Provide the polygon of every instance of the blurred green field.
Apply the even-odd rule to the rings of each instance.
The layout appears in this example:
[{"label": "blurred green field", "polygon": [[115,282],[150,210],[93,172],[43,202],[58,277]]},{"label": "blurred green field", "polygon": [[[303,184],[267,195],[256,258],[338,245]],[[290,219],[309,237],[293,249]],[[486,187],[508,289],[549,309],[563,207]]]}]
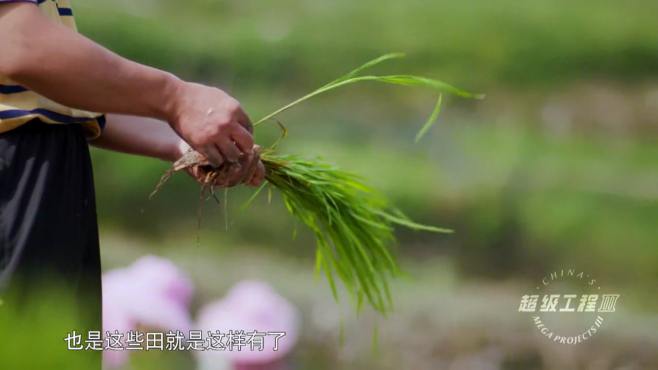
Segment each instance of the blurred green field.
[{"label": "blurred green field", "polygon": [[[453,228],[457,233],[448,236],[402,233],[399,254],[413,259],[438,254],[456,258],[467,275],[494,277],[533,276],[554,266],[575,264],[617,283],[632,285],[639,289],[655,289],[656,271],[656,188],[650,185],[658,182],[654,163],[645,159],[658,157],[656,145],[629,145],[625,141],[590,137],[548,138],[525,129],[444,124],[428,138],[432,145],[412,146],[410,136],[404,139],[364,138],[359,145],[346,143],[339,135],[324,134],[324,141],[292,137],[283,149],[309,154],[323,153],[333,161],[364,176],[391,197],[405,210],[419,220]],[[186,175],[179,175],[152,200],[146,198],[167,164],[146,160],[130,161],[132,166],[118,168],[116,154],[97,155],[100,210],[107,232],[113,228],[163,240],[183,236],[193,238],[197,230],[198,188]],[[205,202],[201,228],[203,244],[215,244],[214,240],[231,240],[218,244],[218,248],[228,248],[232,245],[255,244],[309,257],[309,264],[312,256],[311,240],[304,236],[293,242],[291,237],[294,226],[275,196],[271,205],[264,194],[246,211],[239,210],[251,190],[241,189],[229,191],[228,213],[212,201]],[[230,232],[225,231],[224,217],[230,218]],[[638,305],[655,309],[655,300]],[[104,193],[102,184],[113,190]]]},{"label": "blurred green field", "polygon": [[108,2],[95,0],[82,2],[76,8],[81,29],[90,36],[137,60],[176,70],[189,77],[215,79],[239,91],[256,85],[271,90],[281,88],[302,88],[334,76],[349,66],[387,51],[404,51],[414,56],[404,67],[443,77],[465,87],[491,91],[500,83],[532,85],[539,84],[556,84],[591,78],[612,78],[628,81],[638,81],[658,74],[658,35],[655,31],[655,15],[658,11],[658,4],[650,0],[638,0],[627,3],[587,0],[575,2],[565,0],[524,2],[508,0],[467,2],[412,0],[403,2],[366,0],[357,2],[341,0],[329,2],[286,0],[268,4],[252,2],[204,0],[189,1],[184,4],[170,0],[135,2],[127,0]]},{"label": "blurred green field", "polygon": [[[400,232],[397,252],[411,276],[419,275],[418,284],[402,287],[401,323],[422,321],[425,314],[445,329],[444,316],[428,308],[419,313],[408,302],[422,302],[435,282],[445,278],[450,284],[439,284],[439,301],[455,298],[475,307],[483,303],[468,301],[473,288],[490,298],[501,295],[493,305],[514,314],[517,286],[533,282],[552,269],[573,267],[591,272],[622,293],[629,320],[628,341],[607,338],[591,349],[618,348],[621,359],[643,334],[634,329],[655,324],[658,265],[658,38],[655,19],[658,1],[467,1],[279,1],[274,3],[205,0],[113,1],[89,0],[75,4],[80,31],[125,56],[172,71],[184,77],[221,86],[239,98],[252,117],[256,119],[361,63],[387,51],[407,52],[407,59],[377,67],[378,72],[425,74],[488,96],[484,101],[447,100],[437,126],[418,145],[413,143],[414,134],[430,111],[434,96],[419,90],[364,84],[314,99],[280,117],[291,132],[281,151],[321,157],[362,175],[417,220],[455,229],[451,236]],[[198,187],[184,175],[175,176],[152,201],[147,196],[168,164],[97,150],[93,152],[105,268],[124,264],[141,253],[162,253],[183,261],[217,260],[217,267],[239,262],[258,266],[261,258],[272,259],[274,267],[269,278],[301,303],[310,296],[329,298],[329,291],[319,282],[301,287],[288,275],[285,266],[312,265],[312,238],[303,231],[295,241],[290,237],[295,226],[275,196],[271,205],[263,194],[246,212],[239,209],[252,190],[230,190],[226,210],[211,201],[204,203],[200,229],[197,223]],[[491,339],[511,359],[507,368],[564,368],[537,360],[549,354],[523,350]],[[221,293],[228,283],[208,283],[225,278],[230,282],[245,273],[228,269],[195,279],[208,297]],[[322,358],[323,368],[346,368],[340,348],[318,353],[320,344],[308,341],[309,358]],[[501,337],[520,330],[514,323],[490,332],[485,323],[472,325],[475,330]],[[279,135],[275,126],[263,125],[256,134],[258,143],[269,144]],[[444,342],[459,352],[461,338]],[[361,359],[364,368],[377,363]],[[655,349],[654,339],[642,342]]]},{"label": "blurred green field", "polygon": [[[373,2],[332,2],[286,1],[268,5],[230,1],[195,1],[184,4],[166,0],[155,2],[83,2],[76,8],[82,32],[123,55],[170,70],[193,79],[213,82],[231,89],[255,119],[379,53],[395,50],[408,52],[408,59],[379,67],[379,71],[423,73],[489,95],[484,102],[449,99],[437,128],[421,143],[413,145],[413,134],[431,107],[432,96],[421,91],[372,85],[351,87],[314,100],[281,117],[292,133],[281,150],[321,157],[364,175],[417,219],[456,229],[453,237],[402,234],[402,256],[444,255],[457,259],[467,276],[532,276],[550,266],[573,263],[623,284],[656,286],[658,255],[656,225],[658,217],[657,129],[658,111],[655,82],[658,71],[658,38],[652,18],[658,7],[654,1],[616,2],[453,2],[443,1]],[[175,179],[154,201],[146,197],[166,165],[156,161],[95,151],[100,216],[106,233],[114,229],[153,238],[170,238],[171,234],[195,236],[198,199],[194,184],[186,178]],[[237,209],[247,190],[230,191],[228,216],[233,220],[230,232],[225,233],[222,210],[207,203],[201,230],[212,238],[228,238],[237,243],[264,243],[311,257],[308,237],[292,242],[289,237],[292,224],[278,205],[261,202],[242,214]],[[260,143],[272,142],[278,130],[264,127],[257,134]],[[596,96],[615,93],[613,106]],[[605,117],[616,118],[617,111],[632,111],[607,124]]]}]

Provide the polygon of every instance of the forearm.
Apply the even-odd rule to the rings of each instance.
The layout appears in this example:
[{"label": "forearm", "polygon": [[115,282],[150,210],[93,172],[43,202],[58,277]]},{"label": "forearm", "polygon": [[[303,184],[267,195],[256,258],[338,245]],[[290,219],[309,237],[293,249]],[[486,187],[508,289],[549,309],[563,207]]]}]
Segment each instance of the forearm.
[{"label": "forearm", "polygon": [[[174,130],[164,122],[159,120],[141,117],[112,114],[108,114],[105,128],[102,135],[90,143],[95,146],[121,152],[157,158],[170,162],[178,160],[190,148],[188,144],[178,136]],[[216,186],[231,186],[241,182],[253,186],[257,186],[264,180],[265,170],[255,151],[240,159],[239,165],[240,171],[232,172],[230,177],[223,179],[221,183],[215,183]],[[208,183],[208,169],[201,166],[194,166],[186,169],[188,173],[201,183]]]},{"label": "forearm", "polygon": [[[124,59],[69,29],[47,19],[34,4],[22,3],[0,3],[0,75],[5,76],[46,97],[69,107],[92,111],[156,118],[167,122],[183,139],[215,166],[220,166],[227,161],[233,163],[249,158],[254,158],[254,146],[251,121],[237,100],[220,89],[183,81],[168,73]],[[152,130],[165,129],[164,125],[147,127],[133,120],[118,120],[107,126],[105,133],[95,144],[111,149],[172,160],[177,159],[159,145],[165,140],[149,138],[144,134],[153,135]],[[160,133],[171,139],[171,131]]]},{"label": "forearm", "polygon": [[173,109],[171,101],[181,82],[171,74],[127,60],[98,45],[81,35],[47,19],[41,14],[37,7],[29,4],[7,4],[0,7],[0,74],[7,76],[26,87],[62,104],[76,108],[93,111],[121,113],[158,118],[165,120],[169,119]]},{"label": "forearm", "polygon": [[140,117],[115,114],[108,114],[106,124],[102,134],[99,138],[92,141],[92,145],[106,149],[132,154],[141,155],[160,159],[172,162],[179,158],[187,147],[187,145],[167,123],[155,119]]}]

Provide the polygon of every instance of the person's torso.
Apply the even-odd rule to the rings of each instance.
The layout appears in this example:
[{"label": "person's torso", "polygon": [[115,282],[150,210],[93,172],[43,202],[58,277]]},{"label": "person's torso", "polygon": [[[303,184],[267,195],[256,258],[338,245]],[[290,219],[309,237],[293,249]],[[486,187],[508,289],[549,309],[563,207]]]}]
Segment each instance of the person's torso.
[{"label": "person's torso", "polygon": [[[79,124],[84,126],[88,137],[93,138],[99,136],[105,119],[102,114],[75,109],[57,103],[24,87],[4,76],[0,75],[0,133],[5,132],[20,126],[36,118],[44,122],[52,124]],[[71,29],[77,31],[72,9],[69,0],[37,0],[37,5],[46,17]]]}]

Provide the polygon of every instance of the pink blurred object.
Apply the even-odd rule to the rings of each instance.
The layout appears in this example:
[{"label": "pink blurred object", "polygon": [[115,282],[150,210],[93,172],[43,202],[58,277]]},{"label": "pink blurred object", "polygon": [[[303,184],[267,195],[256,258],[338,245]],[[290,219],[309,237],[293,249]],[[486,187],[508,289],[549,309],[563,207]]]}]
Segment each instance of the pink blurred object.
[{"label": "pink blurred object", "polygon": [[[103,275],[103,331],[125,333],[130,330],[136,330],[137,326],[165,330],[180,330],[187,334],[191,326],[191,322],[188,307],[192,296],[193,286],[189,278],[184,274],[171,262],[163,258],[152,256],[144,256],[127,268],[110,271]],[[121,366],[128,360],[129,351],[117,351],[105,350],[103,354],[104,367],[113,368]]]},{"label": "pink blurred object", "polygon": [[271,286],[264,282],[256,281],[241,281],[232,288],[224,299],[204,306],[199,313],[196,326],[205,332],[218,330],[222,333],[239,330],[247,332],[285,332],[285,336],[281,337],[278,342],[278,351],[273,350],[274,336],[266,336],[263,351],[251,350],[248,345],[240,351],[206,351],[197,353],[201,370],[215,370],[220,368],[221,364],[227,360],[231,362],[236,369],[252,367],[262,369],[276,368],[280,366],[281,359],[291,352],[297,341],[299,326],[299,313],[293,305],[273,290]]}]

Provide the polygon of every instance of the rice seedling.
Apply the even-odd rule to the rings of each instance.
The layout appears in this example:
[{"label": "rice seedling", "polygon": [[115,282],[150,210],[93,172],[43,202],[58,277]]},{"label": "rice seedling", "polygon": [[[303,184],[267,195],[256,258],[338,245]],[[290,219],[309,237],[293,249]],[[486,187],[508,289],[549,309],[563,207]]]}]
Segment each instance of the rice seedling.
[{"label": "rice seedling", "polygon": [[[316,242],[316,271],[324,273],[332,291],[334,298],[338,299],[337,278],[355,302],[359,310],[365,301],[374,309],[384,314],[392,308],[392,299],[389,287],[390,279],[400,274],[400,269],[389,247],[395,242],[394,227],[399,226],[414,230],[443,233],[451,230],[416,223],[389,202],[385,196],[369,186],[358,176],[317,159],[306,159],[294,155],[277,153],[275,144],[259,153],[266,170],[266,180],[247,202],[247,206],[268,185],[279,192],[288,212],[304,224],[314,234]],[[382,62],[404,56],[398,53],[384,55],[366,63],[335,80],[263,117],[254,123],[255,127],[272,120],[277,115],[313,97],[341,87],[359,82],[376,82],[396,85],[426,87],[438,93],[437,101],[431,114],[418,132],[416,141],[420,140],[438,118],[444,92],[466,98],[477,98],[481,97],[459,89],[440,81],[413,75],[363,75],[363,71]],[[175,163],[173,167],[163,176],[154,193],[174,172],[196,166],[208,166],[206,159],[199,153],[190,151]],[[214,191],[214,184],[227,175],[228,165],[217,168],[210,168],[202,185],[202,194]]]}]

